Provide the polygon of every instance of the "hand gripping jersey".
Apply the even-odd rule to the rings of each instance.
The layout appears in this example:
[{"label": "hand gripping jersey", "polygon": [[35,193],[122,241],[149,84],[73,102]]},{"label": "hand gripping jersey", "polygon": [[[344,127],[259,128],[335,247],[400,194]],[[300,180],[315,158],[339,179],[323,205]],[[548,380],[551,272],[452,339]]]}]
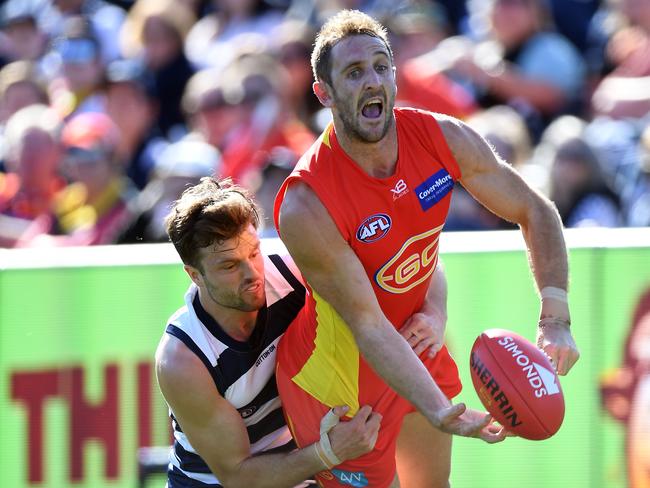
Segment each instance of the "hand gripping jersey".
[{"label": "hand gripping jersey", "polygon": [[[280,190],[275,204],[275,220],[278,227],[279,210],[287,187],[297,180],[306,183],[325,206],[341,234],[361,261],[384,313],[398,330],[411,315],[421,310],[438,257],[438,240],[448,212],[453,186],[460,177],[460,170],[433,115],[425,111],[395,108],[398,140],[398,159],[394,175],[380,179],[367,175],[339,146],[333,126],[329,126],[310,150],[301,159]],[[303,391],[325,406],[350,405],[350,417],[364,404],[384,414],[377,448],[381,449],[386,430],[387,413],[394,413],[400,401],[393,392],[362,359],[350,330],[333,308],[315,291],[310,288],[305,308],[281,341],[278,353],[278,369]],[[431,361],[422,358],[441,389],[450,397],[456,395],[461,389],[456,366],[444,347]],[[283,398],[289,419],[296,423],[291,407]],[[306,442],[296,430],[299,445]],[[407,413],[402,404],[398,413]]]}]

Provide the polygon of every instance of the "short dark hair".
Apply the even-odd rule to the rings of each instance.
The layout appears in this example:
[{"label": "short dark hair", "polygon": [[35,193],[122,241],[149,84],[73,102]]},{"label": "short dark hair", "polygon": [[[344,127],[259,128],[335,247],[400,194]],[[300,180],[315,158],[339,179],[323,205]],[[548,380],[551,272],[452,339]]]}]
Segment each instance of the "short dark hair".
[{"label": "short dark hair", "polygon": [[316,81],[326,81],[330,86],[332,82],[331,73],[331,51],[336,44],[345,38],[356,35],[368,35],[379,39],[386,45],[392,62],[393,54],[389,41],[386,28],[373,18],[366,14],[357,10],[342,10],[328,20],[321,28],[316,37],[314,46],[311,56],[311,64],[314,77]]},{"label": "short dark hair", "polygon": [[167,234],[175,247],[184,264],[200,268],[200,249],[235,237],[245,230],[251,223],[257,230],[260,220],[260,211],[246,189],[234,184],[229,178],[219,181],[211,177],[203,177],[197,185],[188,188],[174,204],[165,221]]}]

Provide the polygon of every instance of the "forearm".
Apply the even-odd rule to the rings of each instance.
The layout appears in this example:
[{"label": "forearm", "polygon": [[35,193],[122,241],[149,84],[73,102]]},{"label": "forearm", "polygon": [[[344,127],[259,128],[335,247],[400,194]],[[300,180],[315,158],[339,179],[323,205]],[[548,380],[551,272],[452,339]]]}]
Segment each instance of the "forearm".
[{"label": "forearm", "polygon": [[432,312],[436,313],[446,319],[447,315],[447,293],[448,293],[446,277],[444,271],[444,267],[442,263],[439,259],[435,270],[433,274],[421,312],[426,314]]},{"label": "forearm", "polygon": [[358,347],[364,358],[379,376],[383,378],[386,383],[401,396],[413,404],[434,426],[438,426],[438,420],[434,414],[442,408],[452,404],[440,389],[422,363],[407,343],[387,320],[383,326],[359,326],[355,335]]},{"label": "forearm", "polygon": [[272,488],[293,487],[310,478],[326,468],[316,451],[316,443],[289,453],[264,454],[248,457],[238,465],[237,469],[232,471],[229,475],[222,480],[223,484],[229,488],[246,487],[255,486],[261,488]]},{"label": "forearm", "polygon": [[527,225],[522,225],[522,230],[527,244],[531,266],[537,286],[542,296],[540,319],[553,318],[570,323],[570,316],[566,294],[568,286],[568,263],[566,247],[564,240],[561,221],[557,212],[551,203],[543,201],[537,210],[532,211],[532,217]]},{"label": "forearm", "polygon": [[568,285],[568,263],[567,252],[560,217],[552,203],[544,200],[530,209],[528,219],[520,224],[527,246],[531,268],[539,290],[549,286],[556,287],[566,290]]}]

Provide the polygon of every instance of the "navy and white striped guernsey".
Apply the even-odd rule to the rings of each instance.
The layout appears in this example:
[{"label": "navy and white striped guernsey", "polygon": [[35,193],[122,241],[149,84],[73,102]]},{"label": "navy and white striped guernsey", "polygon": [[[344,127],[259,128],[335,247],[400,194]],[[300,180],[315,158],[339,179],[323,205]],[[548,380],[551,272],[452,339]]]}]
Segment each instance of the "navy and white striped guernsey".
[{"label": "navy and white striped guernsey", "polygon": [[[282,412],[275,379],[276,350],[280,339],[305,303],[305,289],[279,255],[265,256],[266,304],[259,312],[255,329],[248,342],[241,342],[229,337],[200,304],[197,287],[192,283],[185,296],[185,306],[181,308],[169,319],[166,332],[180,340],[201,359],[212,377],[218,392],[239,411],[248,431],[252,453],[275,451],[289,451],[296,447],[291,437]],[[168,472],[168,488],[189,487],[220,486],[218,480],[200,456],[194,450],[170,408],[174,437]]]}]

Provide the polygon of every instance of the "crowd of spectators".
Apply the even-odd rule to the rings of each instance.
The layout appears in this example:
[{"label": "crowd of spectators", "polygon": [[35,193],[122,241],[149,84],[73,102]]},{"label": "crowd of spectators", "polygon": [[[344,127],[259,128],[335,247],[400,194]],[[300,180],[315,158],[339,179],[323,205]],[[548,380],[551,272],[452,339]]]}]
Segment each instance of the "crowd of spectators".
[{"label": "crowd of spectators", "polygon": [[[274,236],[271,208],[275,191],[301,155],[329,123],[329,116],[311,92],[310,52],[315,33],[324,20],[343,7],[367,11],[388,27],[397,65],[398,103],[456,116],[474,127],[532,184],[555,201],[565,226],[650,226],[650,9],[646,0],[18,0],[0,1],[0,247],[60,246],[166,241],[161,218],[186,186],[207,175],[229,176],[255,193],[265,212],[262,235]],[[510,227],[478,205],[459,187],[453,198],[447,230],[501,229]]]}]

